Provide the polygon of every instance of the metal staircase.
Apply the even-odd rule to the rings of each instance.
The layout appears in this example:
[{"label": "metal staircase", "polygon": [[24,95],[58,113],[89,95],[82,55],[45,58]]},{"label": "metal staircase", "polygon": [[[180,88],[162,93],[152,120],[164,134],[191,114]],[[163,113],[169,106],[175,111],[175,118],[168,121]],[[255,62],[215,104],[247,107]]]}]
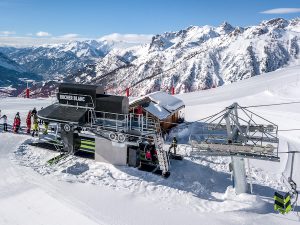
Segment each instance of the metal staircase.
[{"label": "metal staircase", "polygon": [[156,131],[153,137],[156,148],[158,160],[159,162],[159,166],[162,171],[162,175],[167,178],[170,174],[169,169],[169,160],[167,152],[165,151],[163,147],[164,143],[162,136],[160,124],[161,123],[157,122],[155,124]]}]

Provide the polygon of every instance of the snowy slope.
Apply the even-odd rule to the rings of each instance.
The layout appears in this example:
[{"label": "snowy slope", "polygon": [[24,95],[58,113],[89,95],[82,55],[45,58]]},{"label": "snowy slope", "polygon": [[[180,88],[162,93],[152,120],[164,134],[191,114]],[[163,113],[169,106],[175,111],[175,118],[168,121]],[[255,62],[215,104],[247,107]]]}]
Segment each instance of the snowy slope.
[{"label": "snowy slope", "polygon": [[[0,204],[6,207],[0,209],[0,222],[4,224],[104,224],[128,224],[132,225],[147,224],[214,224],[219,225],[258,224],[299,224],[299,219],[294,212],[285,216],[274,213],[272,196],[275,190],[285,189],[280,179],[281,174],[287,165],[287,155],[281,155],[281,163],[250,160],[251,169],[254,185],[254,195],[243,194],[236,197],[229,187],[231,183],[228,168],[229,157],[202,157],[190,155],[190,149],[184,144],[180,144],[180,152],[185,156],[185,160],[172,162],[172,175],[167,179],[127,167],[117,167],[103,163],[96,163],[88,159],[69,157],[61,164],[51,167],[44,163],[56,153],[51,151],[20,144],[30,137],[23,135],[6,134],[0,133],[0,142],[6,143],[0,146],[0,175],[6,179],[0,179]],[[293,101],[300,101],[299,81],[300,66],[288,68],[218,88],[186,94],[176,95],[187,104],[186,115],[187,120],[193,121],[215,113],[234,102],[239,102],[242,106]],[[251,110],[278,124],[280,129],[300,128],[300,108],[298,104],[292,105],[255,108]],[[20,111],[24,122],[25,113],[34,106],[38,108],[50,104],[51,100],[32,100],[13,98],[7,98],[0,101],[0,109],[11,118],[16,111]],[[286,151],[288,143],[300,149],[300,135],[298,130],[291,132],[280,132],[280,151]],[[296,182],[300,184],[300,180],[296,173]],[[182,136],[186,131],[182,131],[176,134]],[[300,169],[298,163],[295,171]]]},{"label": "snowy slope", "polygon": [[[220,111],[234,102],[238,102],[242,106],[248,106],[266,104],[281,103],[297,101],[300,101],[300,66],[295,66],[269,73],[256,77],[226,86],[204,91],[178,95],[186,104],[186,119],[189,121],[194,121],[213,114]],[[267,107],[250,108],[250,110],[257,114],[262,115],[267,119],[273,122],[279,126],[279,130],[293,129],[300,129],[300,122],[299,118],[300,114],[300,104],[292,104],[290,105],[282,105]],[[294,146],[300,146],[300,131],[296,130],[294,131],[279,131],[279,135],[281,139],[281,151],[288,151],[287,141]],[[273,167],[271,162],[256,162],[265,168],[269,168],[279,178],[280,174],[284,170],[287,156],[284,154],[279,156],[282,157],[282,165]],[[296,174],[297,182],[300,183],[300,178],[299,174]],[[298,163],[300,163],[300,157]]]}]

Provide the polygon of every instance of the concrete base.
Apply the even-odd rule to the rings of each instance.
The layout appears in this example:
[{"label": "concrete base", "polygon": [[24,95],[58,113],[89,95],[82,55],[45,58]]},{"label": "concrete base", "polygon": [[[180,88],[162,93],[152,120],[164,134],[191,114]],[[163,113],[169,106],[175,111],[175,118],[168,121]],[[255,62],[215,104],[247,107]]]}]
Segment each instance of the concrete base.
[{"label": "concrete base", "polygon": [[118,143],[102,138],[97,137],[96,139],[95,137],[95,161],[109,163],[115,165],[127,165],[127,145],[123,143]]}]

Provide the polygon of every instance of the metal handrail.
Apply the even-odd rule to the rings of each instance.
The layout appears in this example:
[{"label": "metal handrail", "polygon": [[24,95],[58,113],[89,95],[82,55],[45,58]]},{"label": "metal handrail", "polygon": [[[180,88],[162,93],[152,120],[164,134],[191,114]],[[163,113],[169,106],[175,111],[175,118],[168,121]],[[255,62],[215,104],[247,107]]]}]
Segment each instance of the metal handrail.
[{"label": "metal handrail", "polygon": [[[153,120],[151,119],[146,118],[141,114],[127,113],[129,114],[119,113],[114,113],[102,111],[99,111],[93,110],[96,116],[95,121],[96,121],[94,125],[98,125],[98,126],[110,129],[117,131],[122,130],[126,132],[130,130],[138,130],[142,133],[151,132],[155,131],[155,124]],[[97,117],[97,113],[102,115],[101,117]],[[101,120],[102,124],[99,123]],[[106,116],[109,115],[111,116]]]}]

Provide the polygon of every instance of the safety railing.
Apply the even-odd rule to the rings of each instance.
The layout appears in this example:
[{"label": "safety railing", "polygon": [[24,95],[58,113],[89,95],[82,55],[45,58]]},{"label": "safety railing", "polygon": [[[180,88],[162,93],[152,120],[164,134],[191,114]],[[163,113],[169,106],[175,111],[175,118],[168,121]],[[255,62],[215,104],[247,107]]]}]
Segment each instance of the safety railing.
[{"label": "safety railing", "polygon": [[57,104],[64,105],[70,107],[82,108],[87,110],[87,124],[92,127],[95,127],[105,130],[120,132],[125,132],[136,131],[143,135],[152,133],[156,132],[155,123],[152,119],[141,114],[127,113],[129,114],[116,113],[101,111],[96,111],[94,102],[92,96],[88,95],[81,95],[69,93],[57,93],[57,95],[74,95],[82,97],[87,97],[88,101],[80,103],[75,101],[69,101],[65,100],[65,103],[61,103],[57,102]]},{"label": "safety railing", "polygon": [[131,131],[135,131],[139,132],[143,135],[155,132],[155,124],[153,120],[149,118],[145,118],[142,114],[132,114],[134,113],[124,114],[115,113],[100,111],[96,111],[90,110],[89,117],[88,115],[88,120],[91,126],[96,126],[101,129],[105,130],[109,130],[119,132],[124,132],[126,133]]}]

